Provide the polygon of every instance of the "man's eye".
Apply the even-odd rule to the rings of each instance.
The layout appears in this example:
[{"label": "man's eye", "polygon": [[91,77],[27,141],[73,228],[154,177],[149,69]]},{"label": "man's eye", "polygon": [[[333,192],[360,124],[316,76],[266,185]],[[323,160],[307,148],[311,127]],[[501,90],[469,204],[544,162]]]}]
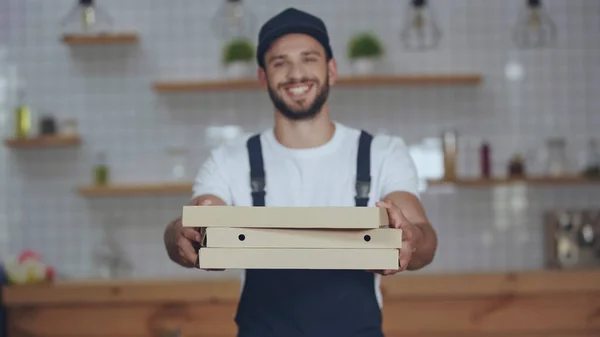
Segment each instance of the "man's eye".
[{"label": "man's eye", "polygon": [[308,62],[316,62],[317,61],[316,58],[306,58],[305,60]]}]

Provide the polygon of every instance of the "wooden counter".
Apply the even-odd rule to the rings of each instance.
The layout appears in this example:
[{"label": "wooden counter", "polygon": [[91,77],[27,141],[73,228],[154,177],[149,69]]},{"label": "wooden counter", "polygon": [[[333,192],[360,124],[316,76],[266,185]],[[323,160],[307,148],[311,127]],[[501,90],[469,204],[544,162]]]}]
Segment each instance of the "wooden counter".
[{"label": "wooden counter", "polygon": [[[382,288],[384,299],[384,327],[387,337],[454,336],[468,337],[472,336],[565,337],[600,336],[600,271],[544,272],[505,274],[417,275],[407,273],[383,279]],[[236,328],[233,320],[240,289],[239,282],[230,280],[192,281],[162,281],[61,283],[49,286],[28,286],[4,288],[4,299],[8,312],[10,337],[25,336],[72,337],[97,336],[164,336],[181,326],[183,336],[201,336],[214,337],[235,336]]]}]

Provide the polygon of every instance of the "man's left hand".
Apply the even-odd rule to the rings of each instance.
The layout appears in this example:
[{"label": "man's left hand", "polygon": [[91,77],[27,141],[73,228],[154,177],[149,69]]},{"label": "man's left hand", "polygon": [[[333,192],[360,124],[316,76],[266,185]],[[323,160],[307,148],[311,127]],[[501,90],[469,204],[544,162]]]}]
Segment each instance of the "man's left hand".
[{"label": "man's left hand", "polygon": [[402,231],[402,246],[399,250],[399,269],[392,270],[374,271],[383,275],[393,275],[404,270],[408,267],[412,254],[415,250],[422,236],[421,229],[409,222],[398,207],[390,201],[382,201],[377,202],[376,206],[386,208],[390,222],[390,227],[401,229]]}]

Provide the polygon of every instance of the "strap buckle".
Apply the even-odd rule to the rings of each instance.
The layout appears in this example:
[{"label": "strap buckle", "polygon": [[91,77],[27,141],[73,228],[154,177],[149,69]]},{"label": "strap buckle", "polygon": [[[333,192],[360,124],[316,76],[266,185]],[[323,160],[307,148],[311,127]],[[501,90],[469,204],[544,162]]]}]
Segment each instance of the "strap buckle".
[{"label": "strap buckle", "polygon": [[264,192],[266,184],[266,180],[264,176],[258,177],[254,177],[250,176],[250,181],[251,191],[254,193],[259,193]]},{"label": "strap buckle", "polygon": [[365,199],[369,197],[370,189],[371,185],[371,181],[369,179],[368,181],[362,180],[357,179],[355,184],[356,194],[356,198]]}]

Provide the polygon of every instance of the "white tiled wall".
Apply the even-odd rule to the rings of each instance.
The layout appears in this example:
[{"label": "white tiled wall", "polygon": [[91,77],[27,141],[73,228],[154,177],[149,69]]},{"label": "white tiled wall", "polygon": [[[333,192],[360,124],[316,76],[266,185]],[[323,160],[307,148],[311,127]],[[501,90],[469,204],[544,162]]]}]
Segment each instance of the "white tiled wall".
[{"label": "white tiled wall", "polygon": [[[210,146],[205,139],[205,130],[210,126],[241,125],[246,132],[255,132],[271,125],[272,109],[266,94],[258,92],[179,95],[158,95],[151,90],[150,84],[157,79],[220,77],[218,42],[210,29],[210,20],[220,1],[105,0],[98,2],[125,28],[137,29],[142,39],[138,46],[68,47],[59,42],[60,31],[59,21],[76,1],[72,0],[0,0],[0,39],[27,85],[29,102],[37,113],[51,112],[59,118],[76,117],[85,143],[78,149],[16,151],[0,147],[0,254],[14,254],[27,247],[40,251],[46,260],[70,277],[95,277],[99,272],[90,255],[99,240],[102,222],[116,222],[118,237],[134,266],[134,277],[223,276],[219,273],[186,272],[168,261],[162,245],[162,232],[166,223],[178,214],[187,197],[147,197],[87,199],[74,194],[74,187],[91,181],[91,168],[97,151],[107,150],[114,182],[157,181],[164,178],[166,147],[186,143],[192,153],[187,177],[192,178]],[[552,49],[528,51],[514,49],[509,32],[525,1],[467,0],[433,1],[444,36],[440,49],[422,54],[402,51],[398,38],[407,1],[380,0],[366,1],[335,1],[245,0],[260,22],[291,4],[321,16],[328,25],[342,74],[351,71],[344,57],[347,38],[356,31],[369,29],[379,34],[386,44],[387,56],[384,72],[481,72],[485,81],[478,87],[355,89],[333,90],[333,114],[336,120],[375,132],[382,130],[403,136],[410,144],[439,135],[444,127],[455,127],[460,133],[460,173],[477,175],[477,148],[483,138],[492,143],[494,172],[503,175],[508,158],[517,151],[529,152],[544,145],[544,138],[555,135],[567,137],[569,152],[574,162],[590,136],[599,136],[600,121],[600,2],[594,0],[544,1],[558,29],[557,45]],[[543,261],[541,211],[556,206],[589,207],[600,205],[600,192],[597,187],[562,187],[553,188],[429,189],[422,196],[429,215],[441,238],[437,260],[426,270],[434,272],[540,269]],[[524,71],[522,80],[507,80],[506,67],[519,63]],[[10,122],[3,126],[4,137],[12,133]],[[539,169],[532,163],[530,172]]]}]

